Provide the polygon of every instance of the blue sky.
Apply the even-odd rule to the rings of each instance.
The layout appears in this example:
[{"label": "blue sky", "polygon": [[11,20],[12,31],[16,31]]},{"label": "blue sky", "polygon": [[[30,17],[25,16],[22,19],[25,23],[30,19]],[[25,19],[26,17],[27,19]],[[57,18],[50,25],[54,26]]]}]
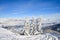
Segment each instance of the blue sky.
[{"label": "blue sky", "polygon": [[42,16],[47,18],[48,17],[54,17],[59,18],[60,16],[60,0],[0,0],[0,18],[19,18],[28,17],[26,16],[30,17],[35,16],[35,17]]}]

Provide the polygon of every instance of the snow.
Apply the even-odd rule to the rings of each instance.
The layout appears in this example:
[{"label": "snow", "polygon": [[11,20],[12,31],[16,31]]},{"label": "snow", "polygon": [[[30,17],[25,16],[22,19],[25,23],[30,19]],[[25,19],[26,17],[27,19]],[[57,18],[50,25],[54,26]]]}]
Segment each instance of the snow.
[{"label": "snow", "polygon": [[[0,19],[0,22],[1,24],[0,24],[0,40],[54,40],[55,39],[55,40],[58,40],[58,38],[56,36],[54,36],[48,33],[47,33],[46,34],[44,33],[44,34],[39,34],[39,35],[30,35],[30,36],[27,36],[27,35],[20,35],[16,33],[11,32],[11,31],[3,28],[1,28],[2,25],[6,26],[23,25],[23,21],[21,22],[20,20],[17,20],[17,19]],[[46,21],[45,21],[46,22]],[[22,23],[22,24],[21,24]]]},{"label": "snow", "polygon": [[0,29],[0,40],[8,40],[17,39],[13,36],[15,36],[14,33],[13,33],[8,30],[1,28]]},{"label": "snow", "polygon": [[29,36],[25,35],[16,35],[16,34],[11,32],[11,31],[1,28],[0,29],[0,40],[53,40],[55,38],[57,40],[58,40],[58,38],[54,36],[53,36],[50,34],[49,33],[45,34],[33,35]]}]

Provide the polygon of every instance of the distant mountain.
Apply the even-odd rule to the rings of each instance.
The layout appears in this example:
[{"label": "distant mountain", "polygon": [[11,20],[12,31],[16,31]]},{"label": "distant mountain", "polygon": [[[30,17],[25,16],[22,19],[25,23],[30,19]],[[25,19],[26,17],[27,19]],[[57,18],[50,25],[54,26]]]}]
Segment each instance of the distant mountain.
[{"label": "distant mountain", "polygon": [[48,26],[43,29],[50,29],[55,31],[60,32],[60,24],[56,24],[54,25]]}]

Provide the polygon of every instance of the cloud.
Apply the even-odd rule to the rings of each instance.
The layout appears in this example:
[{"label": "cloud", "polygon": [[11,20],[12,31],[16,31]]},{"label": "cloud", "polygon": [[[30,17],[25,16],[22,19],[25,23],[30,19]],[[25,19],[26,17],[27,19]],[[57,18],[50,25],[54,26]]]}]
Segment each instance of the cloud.
[{"label": "cloud", "polygon": [[56,8],[60,8],[60,7],[56,7]]},{"label": "cloud", "polygon": [[0,6],[0,10],[3,10],[2,6],[1,8]]},{"label": "cloud", "polygon": [[16,11],[18,10],[11,10],[15,12]]},{"label": "cloud", "polygon": [[4,10],[6,8],[4,7],[0,7],[0,11]]},{"label": "cloud", "polygon": [[11,13],[14,14],[19,14],[17,13]]}]

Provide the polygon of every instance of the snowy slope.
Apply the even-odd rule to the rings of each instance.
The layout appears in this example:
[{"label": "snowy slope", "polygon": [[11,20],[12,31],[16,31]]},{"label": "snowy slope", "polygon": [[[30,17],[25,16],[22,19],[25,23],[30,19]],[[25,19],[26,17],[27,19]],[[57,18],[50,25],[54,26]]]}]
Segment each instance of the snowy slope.
[{"label": "snowy slope", "polygon": [[[29,36],[23,35],[19,35],[8,30],[1,28],[0,29],[0,40],[54,40],[54,39],[58,40],[58,38],[57,37],[52,35],[48,33],[44,34],[34,35]],[[19,20],[13,19],[3,19],[5,20],[1,19],[0,22],[0,28],[2,25],[7,26],[11,26],[18,25],[23,25],[23,23],[24,22]],[[45,22],[46,22],[46,21],[45,20]],[[49,21],[49,23],[50,23],[50,22]],[[21,24],[21,23],[22,23],[22,24]]]},{"label": "snowy slope", "polygon": [[54,39],[58,40],[58,38],[47,33],[48,34],[44,34],[34,35],[29,36],[23,35],[25,36],[19,35],[17,35],[13,33],[8,30],[1,28],[0,29],[0,40],[54,40]]},{"label": "snowy slope", "polygon": [[0,29],[0,40],[17,40],[17,38],[15,38],[15,34],[5,29],[1,28]]}]

